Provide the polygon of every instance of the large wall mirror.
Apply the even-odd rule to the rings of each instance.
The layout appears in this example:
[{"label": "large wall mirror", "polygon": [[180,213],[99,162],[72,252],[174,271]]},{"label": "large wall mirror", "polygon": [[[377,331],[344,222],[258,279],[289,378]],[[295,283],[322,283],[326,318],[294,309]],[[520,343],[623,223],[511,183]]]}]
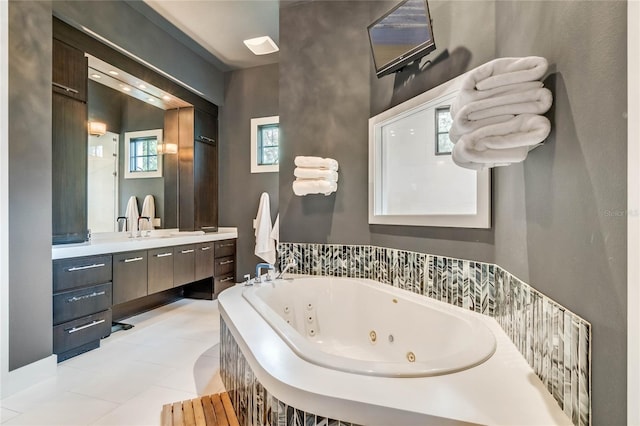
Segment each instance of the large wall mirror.
[{"label": "large wall mirror", "polygon": [[477,171],[461,168],[452,161],[450,153],[452,146],[447,136],[451,122],[449,107],[459,92],[461,76],[369,119],[369,223],[374,224],[481,228],[490,228],[490,170]]},{"label": "large wall mirror", "polygon": [[[152,70],[100,41],[54,17],[53,24],[54,37],[85,52],[88,61],[88,118],[90,131],[88,137],[87,203],[88,211],[87,224],[92,233],[118,231],[117,216],[124,216],[129,198],[136,196],[140,213],[146,196],[151,194],[154,198],[156,220],[152,222],[155,228],[178,228],[178,195],[179,191],[177,142],[164,132],[165,112],[183,108],[195,108],[217,117],[217,106],[204,99],[156,70]],[[139,157],[140,161],[161,162],[154,167],[162,173],[140,175],[125,179],[125,165],[130,164],[132,158],[125,158],[127,153]],[[125,147],[126,141],[133,141],[126,135],[150,133],[164,135],[153,143],[138,143],[136,152],[131,146]],[[98,125],[99,132],[91,134],[91,123],[100,123],[105,126]]]}]

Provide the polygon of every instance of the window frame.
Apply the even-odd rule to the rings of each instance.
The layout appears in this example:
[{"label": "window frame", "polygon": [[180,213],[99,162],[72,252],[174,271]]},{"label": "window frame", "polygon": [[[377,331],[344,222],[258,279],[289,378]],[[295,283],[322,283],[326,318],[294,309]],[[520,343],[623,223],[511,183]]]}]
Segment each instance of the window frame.
[{"label": "window frame", "polygon": [[[267,117],[251,118],[251,173],[279,172],[279,164],[269,165],[263,165],[259,164],[258,152],[260,127],[268,125],[279,125],[279,116],[271,116]],[[279,152],[280,144],[278,139],[278,150]]]},{"label": "window frame", "polygon": [[163,176],[163,161],[161,153],[157,153],[157,162],[158,166],[156,171],[129,171],[132,152],[130,148],[132,139],[147,138],[155,138],[157,141],[157,147],[163,144],[163,129],[153,129],[149,130],[128,132],[124,133],[125,156],[124,161],[124,179],[147,178],[155,178]]}]

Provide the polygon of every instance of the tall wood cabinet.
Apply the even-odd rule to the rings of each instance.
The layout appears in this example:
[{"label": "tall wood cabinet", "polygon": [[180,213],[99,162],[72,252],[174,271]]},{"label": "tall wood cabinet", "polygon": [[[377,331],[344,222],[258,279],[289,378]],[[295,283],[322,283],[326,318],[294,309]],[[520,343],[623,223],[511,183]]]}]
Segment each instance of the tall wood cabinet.
[{"label": "tall wood cabinet", "polygon": [[[177,167],[178,182],[165,180],[165,196],[175,193],[178,205],[178,228],[188,231],[201,230],[208,232],[216,232],[218,227],[218,186],[217,117],[192,107],[188,107],[165,111],[165,137],[177,141],[179,148]],[[175,191],[176,186],[180,191]]]},{"label": "tall wood cabinet", "polygon": [[52,180],[52,244],[84,242],[87,238],[87,85],[87,60],[83,52],[54,38],[53,42],[52,103],[52,161],[53,165]]}]

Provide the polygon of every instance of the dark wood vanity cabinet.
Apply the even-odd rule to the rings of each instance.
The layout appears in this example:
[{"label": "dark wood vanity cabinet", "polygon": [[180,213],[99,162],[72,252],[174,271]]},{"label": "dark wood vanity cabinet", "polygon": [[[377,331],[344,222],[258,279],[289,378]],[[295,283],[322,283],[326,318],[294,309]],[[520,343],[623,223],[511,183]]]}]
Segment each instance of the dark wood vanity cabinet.
[{"label": "dark wood vanity cabinet", "polygon": [[53,352],[58,355],[58,362],[100,346],[100,339],[110,335],[112,315],[111,309],[112,301],[112,255],[100,255],[58,260],[53,261]]},{"label": "dark wood vanity cabinet", "polygon": [[52,102],[52,162],[53,166],[52,179],[52,244],[84,242],[87,238],[87,126],[87,62],[83,52],[55,39],[53,49]]},{"label": "dark wood vanity cabinet", "polygon": [[148,252],[146,251],[141,251],[113,254],[113,305],[124,303],[148,295]]},{"label": "dark wood vanity cabinet", "polygon": [[196,245],[195,272],[195,280],[197,281],[212,277],[214,273],[214,242],[208,242],[206,243],[201,243]]},{"label": "dark wood vanity cabinet", "polygon": [[235,284],[236,264],[236,240],[234,239],[215,241],[214,278],[214,293],[216,297],[222,291]]},{"label": "dark wood vanity cabinet", "polygon": [[174,285],[174,255],[173,250],[170,246],[165,248],[155,249],[148,251],[148,294],[151,294],[159,292],[172,288]]},{"label": "dark wood vanity cabinet", "polygon": [[195,262],[196,258],[195,249],[195,245],[191,244],[191,245],[176,246],[173,251],[174,253],[174,287],[180,286],[195,281]]},{"label": "dark wood vanity cabinet", "polygon": [[[192,107],[188,107],[165,111],[165,133],[167,140],[177,140],[179,148],[177,167],[178,182],[165,179],[165,199],[175,197],[179,207],[177,222],[179,229],[188,231],[201,230],[208,232],[216,232],[218,227],[218,161],[217,140],[218,134],[217,115],[213,115]],[[179,182],[179,192],[175,189]]]}]

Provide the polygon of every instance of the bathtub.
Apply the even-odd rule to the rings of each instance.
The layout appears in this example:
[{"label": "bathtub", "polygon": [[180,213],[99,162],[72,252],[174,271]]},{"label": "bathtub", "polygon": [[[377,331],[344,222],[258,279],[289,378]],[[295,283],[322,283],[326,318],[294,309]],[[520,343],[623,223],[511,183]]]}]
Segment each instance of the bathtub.
[{"label": "bathtub", "polygon": [[245,288],[242,295],[299,357],[317,365],[351,373],[387,377],[421,377],[452,373],[473,367],[485,361],[494,353],[496,344],[494,335],[486,326],[461,309],[425,297],[415,298],[408,294],[400,293],[390,286],[362,279],[327,277],[305,277]]},{"label": "bathtub", "polygon": [[297,276],[291,279],[246,286],[239,284],[222,292],[218,298],[221,322],[221,375],[237,409],[246,410],[241,425],[284,424],[293,416],[306,425],[326,424],[325,419],[338,419],[346,424],[374,425],[541,425],[567,425],[571,423],[497,322],[492,318],[384,284],[360,279]]}]

